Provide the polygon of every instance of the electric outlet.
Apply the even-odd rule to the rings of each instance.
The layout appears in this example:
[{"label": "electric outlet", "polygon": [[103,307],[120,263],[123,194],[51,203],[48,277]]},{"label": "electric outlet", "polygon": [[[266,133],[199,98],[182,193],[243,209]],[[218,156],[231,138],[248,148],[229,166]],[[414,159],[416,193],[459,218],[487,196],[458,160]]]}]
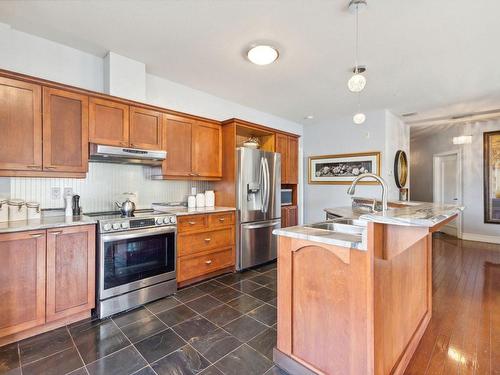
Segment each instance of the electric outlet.
[{"label": "electric outlet", "polygon": [[51,199],[54,200],[60,200],[61,198],[61,189],[58,187],[52,187],[51,190]]},{"label": "electric outlet", "polygon": [[70,187],[65,187],[64,190],[64,195],[65,197],[69,195],[73,195],[73,189]]},{"label": "electric outlet", "polygon": [[197,193],[197,188],[195,187],[191,187],[191,195],[196,195]]}]

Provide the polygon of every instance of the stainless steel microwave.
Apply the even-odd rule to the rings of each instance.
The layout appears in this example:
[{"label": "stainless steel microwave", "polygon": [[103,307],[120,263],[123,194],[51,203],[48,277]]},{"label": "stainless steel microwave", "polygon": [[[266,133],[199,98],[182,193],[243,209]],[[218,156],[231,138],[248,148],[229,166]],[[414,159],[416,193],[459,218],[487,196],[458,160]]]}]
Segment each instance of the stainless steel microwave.
[{"label": "stainless steel microwave", "polygon": [[293,204],[292,191],[292,189],[281,189],[281,206],[288,206]]}]

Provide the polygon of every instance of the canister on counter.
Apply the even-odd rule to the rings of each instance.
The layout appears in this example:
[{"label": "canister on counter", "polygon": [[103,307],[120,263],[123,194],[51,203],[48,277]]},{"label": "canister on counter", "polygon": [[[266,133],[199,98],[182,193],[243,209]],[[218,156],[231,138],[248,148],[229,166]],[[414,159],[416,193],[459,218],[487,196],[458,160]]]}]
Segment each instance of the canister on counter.
[{"label": "canister on counter", "polygon": [[9,221],[13,221],[26,220],[27,218],[27,208],[24,200],[20,199],[9,199],[8,201]]},{"label": "canister on counter", "polygon": [[28,220],[36,219],[40,219],[41,218],[40,205],[38,202],[28,202],[26,203],[27,211],[27,216]]},{"label": "canister on counter", "polygon": [[7,199],[5,198],[0,198],[0,222],[4,222],[8,221],[8,210]]}]

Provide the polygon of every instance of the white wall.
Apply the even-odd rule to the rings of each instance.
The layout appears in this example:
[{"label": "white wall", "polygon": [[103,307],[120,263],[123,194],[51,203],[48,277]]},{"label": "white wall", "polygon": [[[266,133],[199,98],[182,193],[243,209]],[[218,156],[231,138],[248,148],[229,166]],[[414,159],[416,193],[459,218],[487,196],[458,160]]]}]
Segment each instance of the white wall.
[{"label": "white wall", "polygon": [[[411,177],[411,195],[413,200],[420,200],[431,201],[433,197],[433,154],[462,149],[463,201],[465,208],[463,214],[463,238],[477,239],[477,235],[482,236],[492,236],[493,238],[482,238],[482,240],[496,242],[500,241],[500,224],[484,224],[483,197],[483,132],[500,130],[500,119],[487,121],[440,126],[438,131],[411,140],[411,167],[410,171]],[[454,136],[472,135],[472,144],[455,145],[451,142]]]},{"label": "white wall", "polygon": [[[348,185],[316,185],[308,183],[308,156],[377,151],[381,152],[381,164],[382,176],[389,185],[389,199],[398,200],[398,192],[393,175],[393,165],[395,153],[399,148],[408,151],[409,142],[407,126],[390,112],[382,110],[368,113],[366,122],[361,125],[354,125],[351,117],[341,117],[309,127],[304,127],[304,199],[306,203],[304,213],[304,222],[309,223],[319,221],[325,218],[324,208],[351,206],[351,197],[347,193]],[[381,198],[381,187],[377,185],[359,185],[356,189],[356,196]]]},{"label": "white wall", "polygon": [[[0,68],[35,76],[100,92],[104,92],[104,59],[39,37],[11,29],[8,25],[0,24]],[[89,208],[98,210],[104,208],[104,200],[109,201],[112,195],[119,191],[140,190],[141,204],[150,204],[145,200],[156,200],[161,196],[167,199],[181,196],[189,191],[190,183],[184,182],[180,185],[173,181],[154,181],[150,183],[138,178],[137,171],[123,166],[116,165],[103,167],[109,169],[109,174],[95,174],[104,178],[103,189],[95,190],[88,188],[89,183],[97,183],[102,180],[94,176],[95,168],[91,166],[91,174],[83,181],[58,179],[10,178],[0,178],[0,195],[12,194],[22,198],[34,197],[43,203],[42,207],[58,206],[58,202],[51,202],[49,194],[51,186],[75,186],[75,191],[81,193],[85,209]],[[223,120],[236,117],[300,135],[304,132],[300,124],[229,101],[152,75],[146,74],[146,103],[157,105],[176,110],[219,120]],[[133,174],[136,179],[126,177],[116,188],[114,173]],[[36,195],[37,189],[42,189],[42,195]],[[160,189],[165,190],[165,194],[161,195]],[[115,64],[109,64],[111,70]],[[181,195],[181,185],[184,189]],[[299,213],[303,210],[299,206]],[[302,148],[300,143],[300,153]],[[138,186],[137,181],[141,182]]]}]

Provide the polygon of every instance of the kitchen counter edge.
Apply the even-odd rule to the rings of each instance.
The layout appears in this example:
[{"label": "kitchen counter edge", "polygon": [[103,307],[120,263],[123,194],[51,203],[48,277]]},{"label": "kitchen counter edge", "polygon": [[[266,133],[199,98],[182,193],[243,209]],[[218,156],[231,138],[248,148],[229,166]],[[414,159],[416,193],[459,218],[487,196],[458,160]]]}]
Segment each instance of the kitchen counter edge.
[{"label": "kitchen counter edge", "polygon": [[49,216],[38,219],[3,222],[0,223],[0,234],[27,231],[32,231],[66,227],[97,224],[97,221],[85,215],[79,216]]}]

